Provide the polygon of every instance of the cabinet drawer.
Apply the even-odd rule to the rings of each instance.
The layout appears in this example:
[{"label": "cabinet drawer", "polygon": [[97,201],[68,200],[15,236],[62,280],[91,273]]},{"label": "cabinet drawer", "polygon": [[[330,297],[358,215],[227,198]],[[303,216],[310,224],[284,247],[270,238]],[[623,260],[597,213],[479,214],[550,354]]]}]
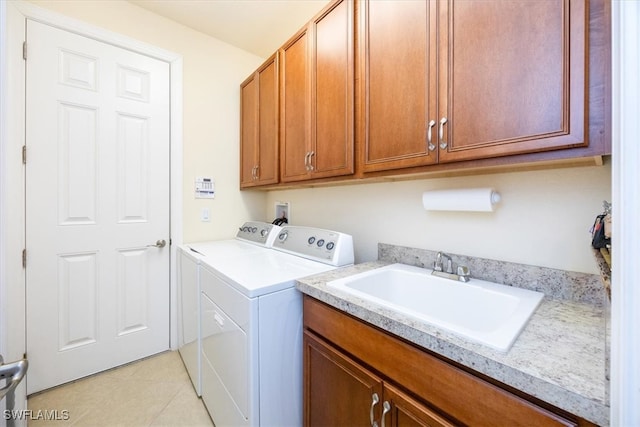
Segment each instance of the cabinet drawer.
[{"label": "cabinet drawer", "polygon": [[466,425],[503,425],[516,426],[520,425],[551,426],[573,426],[578,424],[539,406],[523,398],[473,375],[391,335],[377,329],[312,298],[305,296],[304,303],[304,327],[323,337],[357,359],[362,361],[383,376],[402,386],[446,414]]}]

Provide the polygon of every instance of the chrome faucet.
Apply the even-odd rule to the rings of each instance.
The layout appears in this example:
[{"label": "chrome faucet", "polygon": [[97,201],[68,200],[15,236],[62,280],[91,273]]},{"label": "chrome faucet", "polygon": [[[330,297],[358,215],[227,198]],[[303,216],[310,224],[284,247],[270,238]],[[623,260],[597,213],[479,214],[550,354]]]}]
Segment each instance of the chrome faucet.
[{"label": "chrome faucet", "polygon": [[446,270],[444,270],[447,273],[453,273],[452,258],[447,254],[442,252],[438,252],[436,258],[436,260],[434,264],[434,270],[437,271],[443,271],[443,264],[442,259],[446,259],[447,264],[446,265]]},{"label": "chrome faucet", "polygon": [[[470,279],[470,272],[468,267],[459,265],[456,268],[456,273],[453,272],[454,265],[451,257],[447,254],[442,252],[438,252],[434,264],[433,270],[432,274],[441,277],[447,278],[453,280],[464,282],[468,282]],[[446,267],[443,267],[443,259],[446,260]]]}]

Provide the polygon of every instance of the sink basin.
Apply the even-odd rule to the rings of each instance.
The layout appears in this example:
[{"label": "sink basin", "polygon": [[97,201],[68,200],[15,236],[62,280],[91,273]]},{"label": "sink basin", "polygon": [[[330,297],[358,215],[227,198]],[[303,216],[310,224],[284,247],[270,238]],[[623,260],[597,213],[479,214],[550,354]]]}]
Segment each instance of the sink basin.
[{"label": "sink basin", "polygon": [[502,352],[508,351],[543,298],[543,293],[494,283],[477,279],[464,283],[431,275],[431,270],[400,264],[393,264],[384,267],[328,282],[328,286],[340,290],[395,311],[430,325],[441,328],[475,342],[480,343]]}]

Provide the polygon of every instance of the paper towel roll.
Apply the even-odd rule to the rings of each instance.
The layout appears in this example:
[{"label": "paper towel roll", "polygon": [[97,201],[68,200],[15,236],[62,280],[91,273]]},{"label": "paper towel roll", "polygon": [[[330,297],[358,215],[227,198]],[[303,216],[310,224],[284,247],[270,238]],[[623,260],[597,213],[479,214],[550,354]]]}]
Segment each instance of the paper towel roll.
[{"label": "paper towel roll", "polygon": [[494,205],[500,201],[500,194],[489,188],[480,188],[476,189],[462,189],[450,190],[430,191],[423,193],[422,199],[425,210],[445,211],[468,211],[489,212],[494,210]]}]

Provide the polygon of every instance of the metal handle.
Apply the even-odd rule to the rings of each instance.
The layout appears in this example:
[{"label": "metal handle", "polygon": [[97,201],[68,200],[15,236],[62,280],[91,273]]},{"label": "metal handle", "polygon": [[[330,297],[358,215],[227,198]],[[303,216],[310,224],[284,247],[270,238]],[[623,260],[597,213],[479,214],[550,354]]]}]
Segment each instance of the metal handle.
[{"label": "metal handle", "polygon": [[372,398],[372,403],[370,409],[370,423],[372,427],[377,427],[377,422],[375,421],[374,414],[374,410],[375,406],[379,403],[379,397],[377,393],[373,393]]},{"label": "metal handle", "polygon": [[259,178],[259,174],[258,173],[259,169],[259,165],[255,165],[253,169],[253,179],[256,180]]},{"label": "metal handle", "polygon": [[391,410],[391,406],[389,402],[387,401],[386,400],[383,404],[383,410],[381,418],[381,427],[385,427],[385,417],[387,413]]},{"label": "metal handle", "polygon": [[0,401],[7,395],[13,392],[14,390],[25,376],[28,368],[28,361],[24,359],[15,362],[4,364],[0,356],[0,380],[4,379],[8,379],[7,383],[4,387],[0,388]]},{"label": "metal handle", "polygon": [[304,161],[305,165],[305,169],[308,171],[310,170],[309,167],[310,152],[307,152],[305,155],[305,159]]},{"label": "metal handle", "polygon": [[442,150],[446,149],[448,144],[447,143],[444,139],[444,124],[447,123],[447,119],[448,118],[444,117],[440,120],[439,131],[439,145]]},{"label": "metal handle", "polygon": [[166,242],[163,238],[162,240],[157,240],[155,244],[151,245],[147,245],[147,247],[153,247],[162,248],[166,246]]},{"label": "metal handle", "polygon": [[436,125],[436,121],[435,120],[431,120],[428,124],[427,138],[428,146],[428,150],[430,151],[434,151],[436,147],[432,142],[432,128]]},{"label": "metal handle", "polygon": [[257,179],[256,178],[255,169],[256,171],[256,166],[254,166],[251,171],[252,179],[253,180]]},{"label": "metal handle", "polygon": [[309,170],[311,171],[315,170],[314,169],[312,158],[315,154],[314,150],[309,153]]}]

